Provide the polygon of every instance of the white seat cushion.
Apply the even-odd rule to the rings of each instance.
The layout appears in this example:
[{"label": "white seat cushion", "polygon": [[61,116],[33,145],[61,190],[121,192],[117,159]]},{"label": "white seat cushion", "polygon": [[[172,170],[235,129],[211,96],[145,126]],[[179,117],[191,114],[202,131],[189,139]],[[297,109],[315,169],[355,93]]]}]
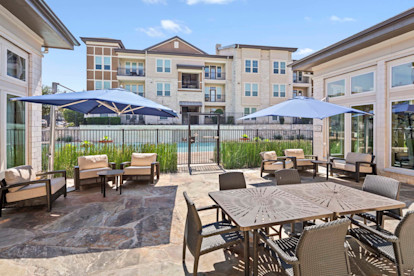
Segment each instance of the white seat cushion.
[{"label": "white seat cushion", "polygon": [[152,164],[150,163],[156,162],[157,156],[157,154],[155,153],[133,153],[132,155],[131,162],[131,166],[149,166]]},{"label": "white seat cushion", "polygon": [[[356,168],[355,164],[346,163],[346,161],[344,160],[334,160],[332,167],[335,168],[351,172],[356,172]],[[372,167],[362,166],[360,166],[360,172],[365,173],[372,173]]]},{"label": "white seat cushion", "polygon": [[103,168],[108,167],[108,159],[107,155],[92,155],[90,156],[84,156],[78,157],[78,165],[80,170],[87,170],[92,169]]},{"label": "white seat cushion", "polygon": [[124,169],[124,175],[151,175],[151,166],[130,166],[125,168]]},{"label": "white seat cushion", "polygon": [[296,159],[297,162],[297,166],[311,166],[314,164],[310,161],[313,159]]},{"label": "white seat cushion", "polygon": [[[7,185],[18,184],[18,183],[36,180],[36,175],[32,168],[32,166],[28,165],[21,165],[23,166],[19,166],[8,169],[5,172],[5,181]],[[13,188],[9,188],[9,192],[13,192],[17,191],[23,187],[15,187]]]},{"label": "white seat cushion", "polygon": [[[279,170],[283,169],[283,162],[279,161],[278,162],[270,163],[270,164],[268,163],[264,165],[264,170],[269,171]],[[286,169],[293,168],[293,162],[291,161],[286,161],[285,164]]]},{"label": "white seat cushion", "polygon": [[[354,152],[348,152],[346,156],[346,163],[353,164],[354,164],[357,162],[371,162],[372,160],[372,156],[371,154],[367,154]],[[361,164],[361,166],[364,166],[367,167],[371,165],[367,164]]]},{"label": "white seat cushion", "polygon": [[297,157],[295,158],[299,159],[305,159],[305,157],[303,149],[285,149],[284,152],[285,156]]},{"label": "white seat cushion", "polygon": [[96,173],[103,171],[111,170],[112,169],[108,167],[104,167],[102,168],[88,169],[84,170],[80,170],[79,175],[81,176],[78,178],[83,179],[94,178],[98,177],[98,174]]},{"label": "white seat cushion", "polygon": [[[37,183],[35,184],[31,184],[22,188],[16,192],[12,192],[6,193],[6,201],[9,203],[23,200],[46,196],[46,184],[44,183]],[[55,193],[61,188],[65,185],[65,178],[63,177],[60,177],[56,178],[52,178],[51,181],[51,193],[53,194]]]},{"label": "white seat cushion", "polygon": [[260,153],[262,160],[277,160],[277,155],[275,151],[268,151],[266,152],[262,152]]}]

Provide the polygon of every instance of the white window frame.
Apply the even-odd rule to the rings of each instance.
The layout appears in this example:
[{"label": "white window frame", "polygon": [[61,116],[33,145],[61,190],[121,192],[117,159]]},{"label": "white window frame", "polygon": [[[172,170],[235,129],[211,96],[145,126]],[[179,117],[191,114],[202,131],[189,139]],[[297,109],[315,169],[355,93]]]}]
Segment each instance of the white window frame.
[{"label": "white window frame", "polygon": [[[101,70],[106,71],[111,71],[112,69],[112,60],[111,56],[103,56],[103,69]],[[109,69],[105,69],[105,59],[108,58],[109,58]]]},{"label": "white window frame", "polygon": [[[287,96],[287,87],[288,85],[284,83],[273,83],[272,86],[272,97],[277,98],[286,98]],[[281,88],[282,84],[285,88],[285,92],[284,90],[285,95],[283,96],[281,96]],[[275,96],[275,94],[274,87],[277,86],[278,88],[278,96]]]},{"label": "white window frame", "polygon": [[[245,82],[243,85],[243,96],[245,97],[259,97],[260,89],[260,87],[259,83],[253,82]],[[250,95],[248,96],[246,94],[246,85],[250,85]],[[255,96],[253,94],[253,85],[257,85],[257,95]]]},{"label": "white window frame", "polygon": [[[170,97],[171,95],[171,83],[167,82],[156,82],[156,93],[157,97]],[[160,95],[158,95],[158,84],[161,84],[162,86],[162,94]],[[169,84],[169,95],[167,95],[166,96],[165,91],[168,91],[165,89],[167,84],[168,86]]]},{"label": "white window frame", "polygon": [[[349,77],[349,92],[351,96],[364,95],[366,95],[366,93],[372,93],[376,91],[376,74],[375,70],[371,70],[367,71],[360,71],[354,74],[351,74]],[[352,88],[352,78],[363,75],[368,74],[370,73],[373,73],[373,90],[369,91],[353,93]],[[346,87],[346,84],[345,85]]]},{"label": "white window frame", "polygon": [[[112,88],[111,81],[105,80],[103,80],[103,87],[104,91],[106,89],[111,89]],[[105,88],[105,84],[108,83],[109,85],[109,87]]]},{"label": "white window frame", "polygon": [[[155,72],[157,73],[162,73],[171,74],[172,72],[172,60],[170,59],[160,58],[156,58],[155,65]],[[161,60],[162,62],[162,71],[160,72],[158,72],[157,67],[158,69],[158,60]],[[169,69],[171,70],[168,72],[165,71],[166,66],[165,65],[166,61],[169,61],[170,65]]]},{"label": "white window frame", "polygon": [[[260,65],[259,67],[259,60],[257,59],[245,59],[244,62],[244,73],[249,74],[259,74],[260,70],[259,69]],[[257,72],[253,72],[253,61],[257,61]],[[249,68],[246,65],[246,61],[250,61],[250,72],[246,72],[246,68]]]},{"label": "white window frame", "polygon": [[[325,79],[325,97],[328,97],[332,99],[342,98],[347,96],[348,94],[347,90],[348,88],[348,84],[347,77],[344,75],[342,75],[339,77],[327,79]],[[335,96],[333,97],[328,95],[328,84],[331,83],[339,81],[342,81],[340,80],[344,80],[344,94],[339,96]]]},{"label": "white window frame", "polygon": [[[287,75],[287,61],[283,60],[273,60],[272,63],[272,74],[277,75]],[[285,73],[282,74],[281,72],[282,68],[281,64],[283,63],[285,64],[285,68],[284,66]],[[278,66],[276,69],[275,66],[275,62],[278,62]],[[274,70],[277,69],[278,71],[278,73],[275,73]]]},{"label": "white window frame", "polygon": [[[28,84],[29,72],[28,70],[29,54],[16,46],[3,40],[3,41],[0,42],[7,42],[3,44],[5,50],[4,53],[4,74],[8,79],[21,85],[23,83]],[[21,79],[10,76],[7,73],[7,52],[8,50],[12,52],[25,59],[25,80],[21,80]],[[0,51],[2,47],[0,43]]]},{"label": "white window frame", "polygon": [[[99,90],[97,89],[102,90],[103,88],[103,81],[101,80],[95,80],[94,86],[95,90]],[[101,85],[101,86],[99,89],[96,84],[99,82]]]}]

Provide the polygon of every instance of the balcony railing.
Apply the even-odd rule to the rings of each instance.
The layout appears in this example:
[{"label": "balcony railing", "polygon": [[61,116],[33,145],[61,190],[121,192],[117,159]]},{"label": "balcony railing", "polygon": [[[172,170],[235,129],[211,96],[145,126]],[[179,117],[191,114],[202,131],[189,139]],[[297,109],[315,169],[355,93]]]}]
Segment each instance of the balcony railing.
[{"label": "balcony railing", "polygon": [[204,74],[204,78],[206,79],[213,80],[223,80],[227,79],[225,77],[225,73],[217,73],[213,74],[209,73],[208,75]]},{"label": "balcony railing", "polygon": [[145,76],[145,69],[142,69],[138,68],[134,69],[128,68],[118,67],[118,70],[117,75],[120,76],[141,76],[139,77]]},{"label": "balcony railing", "polygon": [[225,102],[225,95],[210,95],[206,94],[205,97],[205,102]]},{"label": "balcony railing", "polygon": [[186,89],[200,89],[201,85],[200,87],[200,82],[198,81],[181,81],[183,82],[179,82],[179,88]]},{"label": "balcony railing", "polygon": [[293,83],[310,83],[310,78],[305,76],[304,76],[300,79],[296,77],[296,79],[294,76]]}]

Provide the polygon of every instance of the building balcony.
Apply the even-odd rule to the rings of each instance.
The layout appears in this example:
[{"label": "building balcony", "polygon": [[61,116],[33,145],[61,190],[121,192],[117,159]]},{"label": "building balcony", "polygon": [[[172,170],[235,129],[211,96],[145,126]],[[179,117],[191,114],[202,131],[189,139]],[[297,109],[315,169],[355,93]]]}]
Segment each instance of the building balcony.
[{"label": "building balcony", "polygon": [[300,78],[296,77],[296,79],[294,75],[293,82],[293,83],[304,84],[310,84],[310,78],[305,76],[304,76]]},{"label": "building balcony", "polygon": [[117,75],[119,76],[123,76],[140,77],[144,77],[145,75],[145,69],[141,69],[139,68],[135,69],[120,67],[118,67]]},{"label": "building balcony", "polygon": [[210,95],[206,94],[205,97],[205,102],[214,103],[221,103],[225,102],[225,95]]},{"label": "building balcony", "polygon": [[178,83],[178,89],[198,90],[202,89],[201,88],[201,83],[198,81],[190,81],[186,80],[188,81],[182,81]]},{"label": "building balcony", "polygon": [[209,80],[223,80],[227,79],[225,77],[225,73],[217,73],[213,74],[209,73],[204,75],[204,79]]}]

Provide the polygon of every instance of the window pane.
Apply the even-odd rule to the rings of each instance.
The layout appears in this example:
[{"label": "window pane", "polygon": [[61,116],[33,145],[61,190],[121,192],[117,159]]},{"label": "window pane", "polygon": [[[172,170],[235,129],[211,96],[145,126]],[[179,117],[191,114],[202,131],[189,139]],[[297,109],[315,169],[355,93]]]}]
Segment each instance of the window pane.
[{"label": "window pane", "polygon": [[251,71],[251,62],[250,60],[246,60],[245,63],[245,71],[246,73],[250,73]]},{"label": "window pane", "polygon": [[345,95],[345,80],[343,79],[344,80],[340,80],[333,82],[328,83],[327,87],[327,91],[328,97],[334,97],[341,96]]},{"label": "window pane", "polygon": [[137,94],[137,85],[131,85],[131,92],[132,92],[136,94]]},{"label": "window pane", "polygon": [[[351,139],[352,149],[353,152],[366,153],[373,153],[373,124],[374,116],[366,115],[362,115],[356,114],[358,115],[352,115],[352,135]],[[373,114],[373,105],[353,106],[353,108],[367,112]]]},{"label": "window pane", "polygon": [[278,63],[277,61],[273,63],[273,72],[274,74],[278,74],[279,72],[279,61]]},{"label": "window pane", "polygon": [[98,90],[102,89],[102,81],[96,81],[95,84],[95,89]]},{"label": "window pane", "polygon": [[393,67],[392,68],[392,87],[396,87],[400,86],[409,85],[414,83],[414,63],[408,63]]},{"label": "window pane", "polygon": [[218,66],[217,69],[217,78],[221,78],[222,69],[221,66]]},{"label": "window pane", "polygon": [[136,73],[137,71],[137,63],[135,62],[133,62],[131,67],[131,71],[132,73]]},{"label": "window pane", "polygon": [[253,73],[258,73],[258,61],[257,60],[253,60]]},{"label": "window pane", "polygon": [[273,86],[273,96],[275,97],[279,97],[279,85],[275,84]]},{"label": "window pane", "polygon": [[161,59],[157,59],[156,64],[157,62],[157,72],[163,72],[163,60]]},{"label": "window pane", "polygon": [[104,81],[104,89],[110,89],[111,88],[110,83],[109,81]]},{"label": "window pane", "polygon": [[286,97],[286,85],[280,85],[280,97]]},{"label": "window pane", "polygon": [[130,85],[125,85],[125,89],[129,91],[131,91],[131,89]]},{"label": "window pane", "polygon": [[99,56],[95,56],[95,69],[97,70],[101,70],[102,68],[102,57]]},{"label": "window pane", "polygon": [[222,87],[217,87],[216,91],[217,93],[217,99],[221,99],[222,97]]},{"label": "window pane", "polygon": [[244,108],[244,115],[249,115],[250,113],[250,109],[248,108]]},{"label": "window pane", "polygon": [[171,64],[170,60],[165,60],[165,68],[164,69],[166,73],[171,72],[171,69],[170,62]]},{"label": "window pane", "polygon": [[164,92],[165,96],[170,96],[170,84],[169,83],[165,83],[164,88]]},{"label": "window pane", "polygon": [[157,83],[157,96],[162,96],[163,94],[163,84],[161,83]]},{"label": "window pane", "polygon": [[392,105],[392,130],[391,153],[391,166],[414,170],[414,100],[407,101],[395,102]]},{"label": "window pane", "polygon": [[141,76],[143,76],[144,72],[144,64],[142,63],[138,63],[138,74]]},{"label": "window pane", "polygon": [[374,74],[375,73],[371,72],[369,73],[360,75],[352,77],[351,80],[351,90],[352,94],[366,92],[373,91],[374,89]]},{"label": "window pane", "polygon": [[104,70],[110,70],[111,58],[109,57],[104,57]]},{"label": "window pane", "polygon": [[250,83],[246,83],[245,86],[245,96],[251,96],[251,85]]},{"label": "window pane", "polygon": [[209,68],[207,65],[204,69],[205,73],[205,78],[209,78]]},{"label": "window pane", "polygon": [[286,63],[285,62],[281,62],[280,65],[281,69],[280,72],[281,74],[285,74],[286,72]]},{"label": "window pane", "polygon": [[25,81],[25,72],[26,68],[25,63],[25,59],[14,53],[8,50],[7,53],[7,75],[16,78],[20,80]]},{"label": "window pane", "polygon": [[126,74],[129,75],[130,73],[130,65],[131,67],[130,62],[126,62]]},{"label": "window pane", "polygon": [[337,157],[344,157],[344,114],[339,114],[341,115],[336,115],[329,118],[329,155]]},{"label": "window pane", "polygon": [[26,143],[25,134],[25,106],[24,102],[18,101],[12,101],[9,99],[17,97],[14,95],[7,95],[7,109],[6,142],[6,150],[7,168],[9,168],[25,164],[25,147]]},{"label": "window pane", "polygon": [[144,85],[138,85],[138,95],[143,96],[144,96]]},{"label": "window pane", "polygon": [[252,84],[252,95],[254,96],[258,96],[258,84]]}]

